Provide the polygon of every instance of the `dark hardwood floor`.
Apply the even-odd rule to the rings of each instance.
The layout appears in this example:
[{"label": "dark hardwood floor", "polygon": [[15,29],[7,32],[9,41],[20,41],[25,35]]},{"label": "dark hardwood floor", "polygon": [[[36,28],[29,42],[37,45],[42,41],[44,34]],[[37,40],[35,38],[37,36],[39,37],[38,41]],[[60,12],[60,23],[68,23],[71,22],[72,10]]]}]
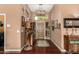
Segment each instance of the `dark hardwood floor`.
[{"label": "dark hardwood floor", "polygon": [[2,47],[0,47],[0,54],[4,54],[3,50],[4,52],[4,48]]},{"label": "dark hardwood floor", "polygon": [[0,52],[0,54],[61,54],[60,50],[49,40],[46,41],[51,45],[48,47],[38,47],[35,45],[37,40],[35,40],[33,45],[34,45],[32,48],[32,50],[26,51],[27,50],[23,50],[20,52],[15,52],[17,51],[13,52],[7,52],[9,53]]},{"label": "dark hardwood floor", "polygon": [[48,47],[39,47],[35,46],[37,40],[35,40],[33,49],[28,51],[23,50],[21,53],[24,54],[60,54],[61,53],[59,49],[49,40],[46,41],[51,45]]}]

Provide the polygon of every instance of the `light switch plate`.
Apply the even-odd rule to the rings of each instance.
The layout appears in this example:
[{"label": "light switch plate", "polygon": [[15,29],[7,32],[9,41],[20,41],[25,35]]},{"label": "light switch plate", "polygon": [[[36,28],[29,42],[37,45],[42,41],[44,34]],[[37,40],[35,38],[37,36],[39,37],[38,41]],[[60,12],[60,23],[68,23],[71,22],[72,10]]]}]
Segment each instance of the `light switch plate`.
[{"label": "light switch plate", "polygon": [[18,31],[17,29],[17,33],[20,33],[19,29]]},{"label": "light switch plate", "polygon": [[11,27],[11,25],[9,24],[7,24],[7,27]]}]

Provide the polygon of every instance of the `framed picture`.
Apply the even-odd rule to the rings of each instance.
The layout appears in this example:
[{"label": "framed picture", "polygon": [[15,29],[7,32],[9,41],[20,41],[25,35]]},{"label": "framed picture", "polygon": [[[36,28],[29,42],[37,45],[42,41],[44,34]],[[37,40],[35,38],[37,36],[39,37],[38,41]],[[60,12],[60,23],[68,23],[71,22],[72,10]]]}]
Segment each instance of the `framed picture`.
[{"label": "framed picture", "polygon": [[52,20],[51,23],[52,26],[54,26],[55,20]]},{"label": "framed picture", "polygon": [[58,22],[58,20],[53,20],[52,23],[52,30],[57,29],[61,29],[61,23]]},{"label": "framed picture", "polygon": [[54,26],[52,26],[52,30],[54,31]]},{"label": "framed picture", "polygon": [[22,24],[22,26],[25,26],[25,17],[23,16],[21,16]]},{"label": "framed picture", "polygon": [[54,23],[54,28],[57,29],[58,27],[58,20],[55,20]]},{"label": "framed picture", "polygon": [[79,28],[79,18],[64,18],[64,28],[74,28],[72,27],[76,28]]}]

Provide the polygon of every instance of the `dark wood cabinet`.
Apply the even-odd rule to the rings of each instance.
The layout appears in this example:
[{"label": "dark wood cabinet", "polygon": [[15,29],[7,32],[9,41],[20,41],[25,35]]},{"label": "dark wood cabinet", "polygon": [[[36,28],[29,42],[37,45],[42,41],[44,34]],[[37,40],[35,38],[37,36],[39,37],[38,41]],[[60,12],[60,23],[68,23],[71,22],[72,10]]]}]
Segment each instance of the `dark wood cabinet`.
[{"label": "dark wood cabinet", "polygon": [[64,35],[64,47],[68,52],[69,50],[69,36],[68,35]]},{"label": "dark wood cabinet", "polygon": [[0,32],[0,48],[3,47],[4,49],[4,32]]},{"label": "dark wood cabinet", "polygon": [[75,53],[79,53],[79,35],[64,35],[64,47],[67,52]]}]

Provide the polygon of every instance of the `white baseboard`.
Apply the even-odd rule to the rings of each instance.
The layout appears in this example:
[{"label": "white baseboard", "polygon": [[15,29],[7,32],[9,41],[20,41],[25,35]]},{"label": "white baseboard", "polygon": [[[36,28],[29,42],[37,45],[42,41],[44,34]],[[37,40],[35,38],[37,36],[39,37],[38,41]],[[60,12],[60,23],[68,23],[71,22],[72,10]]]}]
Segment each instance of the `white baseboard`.
[{"label": "white baseboard", "polygon": [[25,45],[21,48],[17,49],[5,49],[4,52],[16,52],[14,51],[20,52],[24,49]]},{"label": "white baseboard", "polygon": [[15,52],[16,51],[21,52],[21,49],[5,49],[4,52]]},{"label": "white baseboard", "polygon": [[66,50],[61,48],[62,47],[59,47],[56,43],[51,40],[57,47],[62,53],[66,52]]}]

